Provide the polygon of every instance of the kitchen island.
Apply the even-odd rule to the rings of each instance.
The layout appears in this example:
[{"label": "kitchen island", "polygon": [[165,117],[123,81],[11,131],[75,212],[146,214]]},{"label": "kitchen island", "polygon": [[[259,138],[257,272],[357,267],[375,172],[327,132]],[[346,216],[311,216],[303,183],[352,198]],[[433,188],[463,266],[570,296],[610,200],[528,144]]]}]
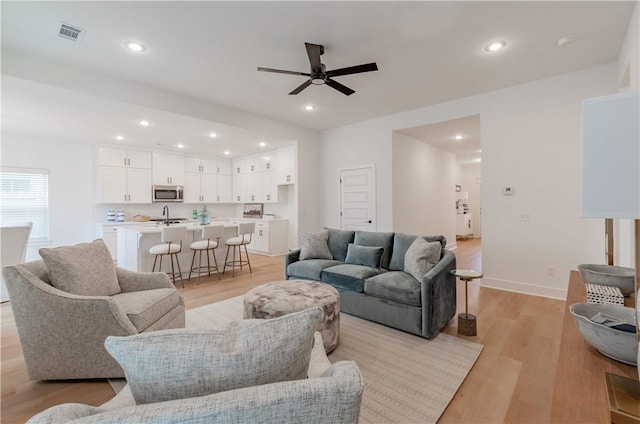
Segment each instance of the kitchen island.
[{"label": "kitchen island", "polygon": [[[162,224],[154,225],[125,225],[117,228],[117,262],[118,266],[129,270],[141,272],[151,272],[155,255],[150,254],[149,250],[152,246],[161,244]],[[172,227],[186,227],[186,236],[182,241],[182,251],[178,256],[183,278],[188,277],[193,253],[189,246],[192,242],[201,240],[201,226],[196,223],[183,223],[179,224],[171,224]],[[237,222],[225,221],[212,221],[211,224],[222,224],[225,228],[218,248],[214,250],[221,272],[223,268],[227,247],[223,240],[237,236]],[[162,271],[167,272],[170,268],[170,259],[166,256],[163,260],[163,267]],[[203,256],[203,264],[205,264],[204,255]]]}]

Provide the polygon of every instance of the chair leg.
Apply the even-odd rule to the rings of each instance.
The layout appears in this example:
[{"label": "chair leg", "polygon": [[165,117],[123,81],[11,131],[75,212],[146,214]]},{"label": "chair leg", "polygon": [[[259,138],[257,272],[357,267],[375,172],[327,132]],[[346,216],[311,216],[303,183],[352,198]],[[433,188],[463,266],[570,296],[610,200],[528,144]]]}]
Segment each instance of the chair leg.
[{"label": "chair leg", "polygon": [[240,267],[241,273],[243,269],[242,253],[241,252],[241,245],[238,245],[238,255],[239,257],[238,262]]},{"label": "chair leg", "polygon": [[244,245],[246,257],[247,259],[247,263],[249,267],[250,271],[251,275],[252,274],[252,270],[251,266],[247,249],[246,244]]},{"label": "chair leg", "polygon": [[212,255],[214,259],[215,266],[216,272],[218,276],[219,282],[221,279],[221,277],[217,260],[215,253],[215,249],[212,250]]},{"label": "chair leg", "polygon": [[184,280],[182,277],[181,269],[178,256],[177,257],[177,253],[175,254],[174,254],[178,269],[179,274],[180,276],[180,280],[182,283],[182,288],[184,288]]},{"label": "chair leg", "polygon": [[158,271],[161,272],[162,272],[162,262],[164,255],[161,254],[160,257],[159,266]]},{"label": "chair leg", "polygon": [[231,246],[227,246],[227,250],[224,263],[223,270],[223,275],[226,270],[227,262],[228,260],[229,250]]},{"label": "chair leg", "polygon": [[197,281],[198,286],[199,284],[199,278],[201,274],[202,262],[201,258],[202,254],[202,250],[199,250],[198,253],[198,266],[197,273],[198,271]]},{"label": "chair leg", "polygon": [[158,255],[155,255],[154,260],[154,262],[152,268],[152,272],[155,272],[155,268],[158,257]]},{"label": "chair leg", "polygon": [[211,276],[210,257],[209,259],[209,249],[206,249],[207,266],[208,274],[209,279]]},{"label": "chair leg", "polygon": [[233,252],[232,269],[232,278],[236,277],[235,276],[235,272],[236,256],[236,251],[235,247],[237,246],[233,246]]},{"label": "chair leg", "polygon": [[172,280],[175,286],[176,281],[175,280],[175,273],[174,268],[173,255],[169,253],[171,266],[172,276]]},{"label": "chair leg", "polygon": [[195,259],[196,254],[196,250],[193,250],[193,253],[191,265],[188,278],[189,282],[191,278],[191,274],[193,270],[193,266]]}]

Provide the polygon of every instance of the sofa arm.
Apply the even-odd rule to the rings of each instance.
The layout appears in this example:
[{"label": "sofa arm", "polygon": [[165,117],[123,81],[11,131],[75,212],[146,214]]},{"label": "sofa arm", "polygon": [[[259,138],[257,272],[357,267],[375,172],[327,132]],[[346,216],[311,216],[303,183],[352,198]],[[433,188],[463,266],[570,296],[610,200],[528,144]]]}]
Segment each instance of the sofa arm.
[{"label": "sofa arm", "polygon": [[167,274],[158,272],[136,272],[117,267],[116,269],[118,282],[122,291],[126,293],[163,288],[175,288]]},{"label": "sofa arm", "polygon": [[292,263],[298,262],[299,260],[300,253],[300,249],[294,249],[285,254],[284,273],[285,280],[289,278],[288,271],[288,266]]},{"label": "sofa arm", "polygon": [[427,338],[431,338],[447,325],[455,315],[457,303],[456,294],[456,281],[454,276],[449,272],[456,269],[456,258],[452,251],[445,250],[442,258],[431,270],[424,275],[421,282],[422,310],[422,328],[423,336]]}]

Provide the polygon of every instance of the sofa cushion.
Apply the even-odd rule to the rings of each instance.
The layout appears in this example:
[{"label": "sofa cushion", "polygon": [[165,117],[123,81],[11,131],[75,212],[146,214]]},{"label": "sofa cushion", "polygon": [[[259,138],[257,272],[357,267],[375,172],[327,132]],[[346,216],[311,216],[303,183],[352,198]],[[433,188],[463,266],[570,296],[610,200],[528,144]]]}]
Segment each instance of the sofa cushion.
[{"label": "sofa cushion", "polygon": [[114,263],[110,253],[102,239],[98,239],[91,243],[82,243],[72,246],[66,246],[54,248],[41,248],[39,252],[48,269],[49,279],[53,287],[71,294],[90,296],[111,296],[121,292]]},{"label": "sofa cushion", "polygon": [[120,293],[111,298],[125,313],[139,332],[143,331],[171,310],[180,305],[180,295],[178,290],[174,288],[163,288],[136,292]]},{"label": "sofa cushion", "polygon": [[109,336],[105,342],[106,349],[123,368],[133,396],[137,404],[149,403],[200,396],[245,387],[306,378],[315,331],[322,317],[322,312],[318,307],[267,320],[255,319],[232,322],[224,330],[204,329],[184,329],[164,330],[123,337]]},{"label": "sofa cushion", "polygon": [[294,262],[288,265],[287,270],[287,275],[290,277],[299,277],[312,280],[321,281],[321,273],[323,269],[343,263],[337,260],[315,259],[309,259],[307,260]]},{"label": "sofa cushion", "polygon": [[420,281],[425,274],[439,261],[441,254],[441,245],[437,242],[427,242],[423,237],[417,237],[415,241],[410,246],[405,255],[405,271],[411,274],[416,279]]},{"label": "sofa cushion", "polygon": [[368,278],[365,282],[364,290],[365,294],[376,297],[414,306],[421,306],[421,283],[409,274],[401,271],[391,271]]},{"label": "sofa cushion", "polygon": [[[405,255],[407,250],[418,236],[399,233],[394,234],[393,251],[389,267],[389,270],[405,271],[404,264]],[[442,249],[446,249],[446,237],[439,235],[437,236],[425,236],[423,237],[426,241],[431,242],[438,241],[441,245]]]},{"label": "sofa cushion", "polygon": [[384,250],[382,257],[381,264],[381,268],[389,269],[389,266],[392,253],[394,233],[373,232],[363,231],[356,231],[354,240],[354,244],[364,246],[382,247]]},{"label": "sofa cushion", "polygon": [[347,230],[341,230],[337,229],[325,228],[329,233],[328,242],[328,246],[333,256],[333,258],[342,262],[345,262],[348,246],[351,243],[353,243],[355,235],[355,231]]},{"label": "sofa cushion", "polygon": [[361,246],[350,243],[348,246],[346,258],[345,262],[348,264],[362,265],[379,269],[384,248],[380,247]]},{"label": "sofa cushion", "polygon": [[338,288],[362,293],[364,290],[364,283],[365,279],[387,271],[378,268],[374,268],[361,265],[342,264],[323,269],[321,276],[321,281],[332,285]]},{"label": "sofa cushion", "polygon": [[328,237],[328,231],[325,230],[317,233],[299,233],[299,239],[300,253],[299,260],[316,259],[334,259],[327,245]]}]

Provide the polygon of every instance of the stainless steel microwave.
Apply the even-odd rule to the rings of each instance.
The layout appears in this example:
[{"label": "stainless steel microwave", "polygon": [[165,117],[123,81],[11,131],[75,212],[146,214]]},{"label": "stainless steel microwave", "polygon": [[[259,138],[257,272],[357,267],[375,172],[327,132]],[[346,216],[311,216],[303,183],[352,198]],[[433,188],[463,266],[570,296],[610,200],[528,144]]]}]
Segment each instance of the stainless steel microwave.
[{"label": "stainless steel microwave", "polygon": [[153,202],[184,202],[183,186],[178,186],[153,185],[152,188],[152,196]]}]

